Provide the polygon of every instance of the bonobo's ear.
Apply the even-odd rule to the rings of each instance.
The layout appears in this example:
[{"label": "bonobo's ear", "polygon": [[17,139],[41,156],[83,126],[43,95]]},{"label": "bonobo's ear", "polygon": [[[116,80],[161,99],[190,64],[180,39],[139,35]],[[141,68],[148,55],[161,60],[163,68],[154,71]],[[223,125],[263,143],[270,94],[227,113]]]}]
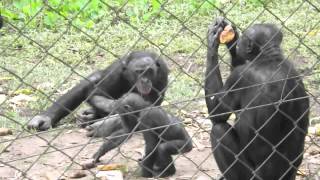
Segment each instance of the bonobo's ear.
[{"label": "bonobo's ear", "polygon": [[121,60],[122,69],[124,72],[127,68],[127,64],[125,60]]}]

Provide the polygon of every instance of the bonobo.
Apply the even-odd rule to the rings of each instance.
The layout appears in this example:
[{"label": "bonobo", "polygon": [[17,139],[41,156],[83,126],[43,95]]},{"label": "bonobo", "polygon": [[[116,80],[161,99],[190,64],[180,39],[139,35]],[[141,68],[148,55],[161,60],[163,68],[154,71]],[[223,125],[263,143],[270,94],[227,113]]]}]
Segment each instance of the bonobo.
[{"label": "bonobo", "polygon": [[[110,66],[103,70],[96,71],[70,90],[70,91],[63,95],[51,106],[47,110],[36,116],[28,123],[28,128],[34,128],[38,130],[46,130],[52,126],[54,126],[64,117],[86,100],[92,108],[84,111],[80,116],[84,121],[90,121],[107,116],[111,112],[102,111],[91,103],[92,98],[97,96],[101,99],[109,100],[117,99],[127,92],[132,91],[140,94],[146,100],[159,106],[163,100],[168,80],[168,69],[164,60],[160,58],[157,54],[143,51],[136,51],[114,62]],[[92,126],[94,127],[105,128],[98,126]]]},{"label": "bonobo", "polygon": [[3,26],[3,18],[0,14],[0,30]]},{"label": "bonobo", "polygon": [[178,118],[173,116],[166,112],[160,107],[152,106],[150,102],[143,99],[140,95],[134,93],[124,94],[123,97],[111,103],[100,104],[100,107],[108,112],[111,109],[117,109],[117,113],[121,116],[121,120],[123,128],[122,134],[118,131],[110,135],[109,139],[105,142],[93,156],[95,163],[99,161],[99,158],[109,151],[118,146],[128,138],[133,131],[142,131],[145,142],[145,155],[140,162],[141,168],[141,173],[143,177],[151,177],[155,176],[160,177],[164,177],[172,175],[175,173],[175,167],[171,156],[180,153],[185,153],[191,151],[192,147],[191,139]]},{"label": "bonobo", "polygon": [[[282,32],[273,24],[256,24],[246,29],[240,38],[237,32],[234,39],[226,44],[231,55],[232,72],[223,85],[218,64],[219,33],[230,23],[219,17],[214,24],[209,28],[208,37],[207,65],[205,85],[206,102],[212,123],[211,140],[214,157],[225,179],[239,179],[243,180],[250,179],[263,179],[267,180],[284,179],[295,179],[297,169],[303,159],[304,142],[308,125],[309,101],[302,81],[291,63],[284,58],[280,47],[282,39]],[[227,121],[233,111],[237,116],[235,123],[232,127]]]}]

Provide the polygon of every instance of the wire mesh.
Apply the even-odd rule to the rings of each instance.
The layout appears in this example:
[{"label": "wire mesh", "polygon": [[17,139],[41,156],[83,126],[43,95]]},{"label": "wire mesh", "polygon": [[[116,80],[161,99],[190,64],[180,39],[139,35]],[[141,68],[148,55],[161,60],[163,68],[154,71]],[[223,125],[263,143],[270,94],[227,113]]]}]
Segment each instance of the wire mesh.
[{"label": "wire mesh", "polygon": [[[0,61],[0,122],[1,126],[0,147],[0,179],[64,179],[73,178],[77,173],[83,175],[82,179],[95,179],[99,170],[95,168],[83,170],[83,163],[88,161],[104,142],[115,143],[117,147],[103,155],[99,164],[120,164],[126,167],[122,172],[125,179],[143,179],[139,173],[142,167],[154,173],[154,167],[145,167],[141,163],[141,158],[151,156],[145,153],[144,132],[150,132],[159,139],[151,153],[157,152],[161,145],[171,141],[161,137],[173,127],[184,127],[190,136],[185,145],[192,140],[193,148],[190,152],[181,153],[183,148],[173,148],[178,152],[164,171],[174,164],[177,170],[172,177],[176,179],[220,179],[239,164],[250,170],[256,179],[264,179],[259,172],[275,153],[291,165],[279,179],[286,179],[285,173],[292,169],[297,170],[296,179],[319,179],[320,157],[320,92],[319,60],[320,41],[319,20],[320,5],[318,1],[304,0],[288,0],[281,2],[269,0],[241,1],[172,1],[168,0],[142,1],[125,1],[84,0],[70,15],[64,11],[67,1],[22,1],[27,9],[19,9],[19,4],[15,0],[1,4],[4,26],[1,30]],[[168,85],[160,93],[166,92],[161,105],[153,104],[148,110],[161,108],[164,112],[178,117],[180,121],[152,128],[140,122],[132,129],[123,133],[100,138],[86,136],[88,129],[79,128],[86,123],[79,119],[79,112],[87,107],[87,103],[97,91],[103,96],[109,97],[101,84],[114,72],[110,72],[97,82],[93,82],[89,74],[106,67],[137,50],[145,50],[154,52],[164,59],[170,70]],[[235,127],[243,113],[272,106],[277,107],[279,112],[294,124],[297,120],[278,108],[283,104],[297,100],[301,97],[288,99],[283,92],[279,101],[256,106],[249,105],[256,100],[251,98],[247,106],[240,109],[231,108],[223,114],[208,114],[205,98],[218,96],[253,88],[261,88],[255,97],[260,96],[265,85],[298,78],[303,79],[306,89],[307,97],[310,101],[310,106],[304,114],[309,113],[309,132],[295,125],[295,129],[306,136],[304,151],[292,160],[278,149],[280,144],[288,139],[293,130],[289,132],[275,145],[259,133],[276,114],[272,114],[259,129],[250,127],[255,133],[255,137],[235,153],[220,141],[232,131],[232,127],[218,140],[218,144],[227,150],[235,160],[223,172],[217,165],[213,153],[218,149],[211,146],[212,137],[210,137],[212,126],[210,119],[223,115],[232,114],[228,121]],[[229,89],[215,94],[205,94],[205,77],[208,28],[218,16],[222,16],[234,25],[239,31],[243,31],[254,24],[267,22],[276,24],[285,36],[282,45],[285,60],[292,62],[300,75],[261,83],[254,83],[250,86]],[[26,127],[29,121],[53,104],[69,114],[56,126],[44,131],[31,130]],[[86,83],[93,87],[80,106],[73,110],[55,101],[81,81],[81,85]],[[254,142],[254,138],[259,138],[273,148],[272,153],[253,168],[251,162],[245,162],[241,156]],[[219,63],[212,71],[219,67],[224,82],[229,78],[231,66],[229,51],[225,46],[220,45]],[[114,109],[107,117],[93,119],[90,123],[104,123],[111,127],[124,126],[110,122],[118,110]],[[80,20],[97,3],[100,14],[87,17],[95,25],[85,24]],[[299,167],[294,167],[293,162],[303,156],[303,161]],[[5,9],[10,9],[18,14],[16,18],[12,18]],[[21,16],[27,12],[28,6],[33,13]],[[270,167],[270,171],[278,171],[277,167]],[[241,73],[246,74],[250,66]],[[39,5],[34,9],[32,2]],[[118,139],[122,139],[121,143],[117,145]],[[128,92],[135,91],[133,86]],[[103,126],[96,126],[100,131]],[[51,21],[57,23],[50,26]],[[296,85],[290,92],[296,90]],[[143,117],[136,117],[140,121]],[[157,133],[160,128],[163,132]],[[137,112],[147,111],[143,109]]]}]

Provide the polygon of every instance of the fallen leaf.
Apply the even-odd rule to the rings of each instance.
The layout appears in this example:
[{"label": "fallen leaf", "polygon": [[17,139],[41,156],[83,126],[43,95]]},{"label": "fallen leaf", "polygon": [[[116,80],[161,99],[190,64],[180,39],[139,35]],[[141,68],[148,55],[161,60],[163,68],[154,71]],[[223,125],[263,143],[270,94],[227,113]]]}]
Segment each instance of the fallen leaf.
[{"label": "fallen leaf", "polygon": [[308,134],[310,134],[320,136],[320,124],[316,124],[315,126],[311,127],[308,128]]},{"label": "fallen leaf", "polygon": [[306,177],[306,173],[305,170],[300,169],[297,171],[297,175],[301,176]]},{"label": "fallen leaf", "polygon": [[127,172],[127,167],[126,165],[118,164],[110,164],[106,165],[98,165],[97,168],[99,171],[105,171],[116,170],[120,170],[124,172]]},{"label": "fallen leaf", "polygon": [[20,89],[18,90],[17,90],[13,93],[16,94],[22,94],[29,95],[33,93],[34,92],[30,89]]},{"label": "fallen leaf", "polygon": [[72,172],[68,175],[67,176],[72,179],[74,179],[81,178],[86,176],[86,173],[85,172],[81,170],[77,170],[77,171]]},{"label": "fallen leaf", "polygon": [[318,150],[313,150],[308,153],[312,156],[319,154],[320,154],[320,151]]},{"label": "fallen leaf", "polygon": [[12,130],[11,130],[7,128],[0,128],[0,136],[12,135],[13,134]]},{"label": "fallen leaf", "polygon": [[316,36],[318,34],[319,30],[313,30],[309,32],[308,35],[311,36]]},{"label": "fallen leaf", "polygon": [[103,179],[110,180],[123,180],[123,175],[121,171],[119,170],[113,170],[111,171],[98,171],[98,174],[97,172],[96,177]]},{"label": "fallen leaf", "polygon": [[6,95],[2,94],[0,94],[0,104],[2,104],[6,99]]},{"label": "fallen leaf", "polygon": [[10,102],[18,106],[20,106],[27,102],[31,101],[35,101],[36,100],[32,97],[28,95],[22,94],[18,94],[20,95],[15,96],[9,100]]},{"label": "fallen leaf", "polygon": [[169,104],[169,102],[165,101],[163,101],[161,105],[164,106],[168,106]]},{"label": "fallen leaf", "polygon": [[8,77],[6,77],[5,75],[4,77],[0,77],[0,84],[4,83],[4,82],[14,79],[11,77],[6,76]]}]

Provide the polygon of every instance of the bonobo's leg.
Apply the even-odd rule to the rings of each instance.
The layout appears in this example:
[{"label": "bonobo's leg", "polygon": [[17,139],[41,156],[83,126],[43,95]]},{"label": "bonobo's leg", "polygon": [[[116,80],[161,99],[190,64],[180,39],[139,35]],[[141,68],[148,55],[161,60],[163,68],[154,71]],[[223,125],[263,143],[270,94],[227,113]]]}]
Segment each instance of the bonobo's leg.
[{"label": "bonobo's leg", "polygon": [[93,124],[86,127],[87,132],[88,131],[86,135],[89,137],[107,137],[111,135],[114,132],[123,128],[121,121],[121,117],[118,115],[113,115],[103,118],[99,119]]},{"label": "bonobo's leg", "polygon": [[144,177],[153,177],[153,168],[155,161],[157,152],[155,148],[159,140],[153,133],[149,132],[145,131],[147,132],[143,132],[143,134],[145,142],[145,155],[139,163],[141,168],[141,176]]},{"label": "bonobo's leg", "polygon": [[188,140],[171,140],[160,144],[157,149],[157,156],[156,163],[154,169],[159,177],[166,177],[174,174],[175,172],[175,168],[171,155],[173,155],[181,153],[185,153],[191,151],[192,147],[192,144],[190,139],[186,139]]},{"label": "bonobo's leg", "polygon": [[79,84],[74,87],[69,91],[65,94],[63,95],[55,102],[44,112],[39,115],[35,116],[28,124],[28,128],[30,129],[32,128],[40,130],[46,130],[55,125],[64,117],[69,114],[69,112],[74,110],[76,108],[87,98],[94,89],[95,88],[95,84],[99,82],[102,78],[103,77],[101,71],[99,71],[90,75],[86,80],[82,80]]},{"label": "bonobo's leg", "polygon": [[99,162],[100,157],[101,157],[109,151],[117,147],[129,137],[127,136],[130,136],[129,132],[124,128],[122,128],[112,133],[101,146],[97,152],[93,155],[93,158],[95,163]]},{"label": "bonobo's leg", "polygon": [[[250,179],[252,176],[250,169],[247,168],[237,159],[235,157],[240,151],[240,144],[239,138],[235,130],[227,123],[217,123],[212,126],[211,137],[212,147],[215,159],[223,175],[227,179]],[[246,155],[241,155],[237,156],[242,160],[241,161],[247,164],[251,164],[243,157]]]}]

